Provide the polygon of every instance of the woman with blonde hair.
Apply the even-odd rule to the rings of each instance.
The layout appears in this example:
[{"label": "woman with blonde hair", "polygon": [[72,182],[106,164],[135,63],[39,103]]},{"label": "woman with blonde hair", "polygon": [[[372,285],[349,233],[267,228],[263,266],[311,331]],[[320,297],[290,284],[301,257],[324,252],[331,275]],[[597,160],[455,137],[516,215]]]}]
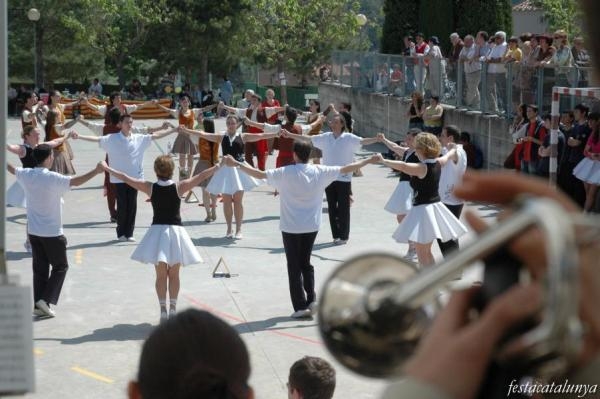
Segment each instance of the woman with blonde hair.
[{"label": "woman with blonde hair", "polygon": [[424,266],[433,265],[435,261],[431,252],[431,246],[434,240],[439,239],[443,241],[455,240],[467,232],[466,227],[441,203],[438,189],[442,166],[453,156],[452,150],[442,157],[438,158],[442,148],[441,144],[437,137],[430,133],[421,133],[416,136],[414,146],[420,163],[411,163],[381,159],[382,164],[405,173],[410,176],[410,185],[414,192],[412,206],[392,236],[397,242],[404,243],[414,242],[419,265]]},{"label": "woman with blonde hair", "polygon": [[[154,168],[158,181],[154,183],[133,178],[108,166],[105,161],[101,163],[104,170],[135,189],[146,193],[150,198],[153,210],[153,217],[152,224],[131,256],[132,259],[143,263],[150,263],[155,265],[156,277],[155,287],[159,301],[161,322],[176,313],[176,305],[180,286],[179,273],[180,266],[203,262],[199,254],[185,229],[183,228],[180,214],[181,194],[196,186],[203,180],[209,177],[218,169],[219,164],[207,169],[193,177],[176,183],[172,180],[173,172],[175,167],[172,158],[168,155],[162,155],[157,157],[154,163]],[[167,289],[169,293],[169,314],[167,314],[166,299]]]}]

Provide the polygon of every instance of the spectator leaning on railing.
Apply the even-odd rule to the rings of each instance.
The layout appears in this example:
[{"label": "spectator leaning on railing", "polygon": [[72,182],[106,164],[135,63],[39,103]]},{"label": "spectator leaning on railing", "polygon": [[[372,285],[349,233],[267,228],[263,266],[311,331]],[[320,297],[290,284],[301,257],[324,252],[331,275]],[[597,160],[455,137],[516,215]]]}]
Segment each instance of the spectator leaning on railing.
[{"label": "spectator leaning on railing", "polygon": [[486,111],[494,113],[499,113],[499,100],[505,101],[506,100],[503,95],[505,91],[506,70],[502,59],[506,52],[507,45],[506,40],[506,33],[502,31],[498,31],[495,35],[495,45],[484,59],[488,64],[486,79],[487,83],[487,107]]},{"label": "spectator leaning on railing", "polygon": [[469,107],[479,107],[480,101],[479,85],[481,78],[481,64],[479,61],[479,57],[477,53],[477,47],[474,43],[474,37],[471,35],[466,35],[464,41],[464,46],[460,52],[458,61],[463,62],[463,68],[465,77],[466,91],[465,105]]}]

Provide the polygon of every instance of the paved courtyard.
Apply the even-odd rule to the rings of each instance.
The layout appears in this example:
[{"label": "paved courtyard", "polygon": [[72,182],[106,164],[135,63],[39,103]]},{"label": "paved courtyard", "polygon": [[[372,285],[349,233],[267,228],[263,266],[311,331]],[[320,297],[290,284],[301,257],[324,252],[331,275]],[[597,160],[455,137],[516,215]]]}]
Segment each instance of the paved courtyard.
[{"label": "paved courtyard", "polygon": [[[154,267],[131,261],[130,256],[137,243],[116,242],[115,224],[110,224],[105,200],[102,195],[102,176],[97,176],[87,184],[68,193],[64,199],[64,223],[70,267],[58,306],[56,319],[34,321],[34,349],[37,393],[28,394],[27,398],[61,399],[76,398],[125,398],[127,382],[135,376],[141,345],[158,321],[159,313],[154,287]],[[234,241],[224,238],[226,229],[221,207],[217,208],[217,222],[204,223],[205,211],[195,203],[182,203],[182,220],[205,262],[184,268],[181,274],[182,287],[178,305],[179,310],[192,307],[208,310],[227,321],[239,332],[249,348],[252,365],[251,385],[260,399],[285,398],[288,370],[293,362],[305,355],[321,356],[331,361],[339,372],[335,398],[376,399],[384,386],[384,382],[358,376],[346,370],[332,358],[323,345],[317,329],[317,320],[298,321],[288,317],[293,311],[289,297],[284,254],[279,229],[279,197],[274,197],[272,188],[264,185],[244,195],[244,239]],[[394,216],[382,210],[398,179],[386,167],[369,165],[363,169],[364,176],[353,180],[354,203],[352,209],[350,242],[344,246],[333,246],[327,215],[317,238],[312,260],[319,288],[335,267],[349,257],[371,251],[383,251],[403,255],[408,247],[394,242],[391,235],[397,224]],[[9,273],[19,276],[23,285],[31,285],[31,257],[24,249],[26,218],[23,209],[6,208],[6,245]],[[75,156],[74,164],[78,173],[86,172],[105,156],[94,142],[72,141]],[[140,240],[151,222],[152,210],[144,195],[139,194],[135,238]],[[175,139],[174,135],[160,140],[147,151],[144,164],[147,179],[154,180],[152,164],[155,157]],[[228,279],[211,277],[211,272],[221,257],[236,276]],[[7,143],[20,143],[20,121],[10,119]],[[492,218],[495,208],[470,204],[469,208]],[[158,126],[163,120],[135,120],[134,125]],[[366,156],[372,151],[383,151],[379,145],[362,149],[356,157]],[[75,125],[80,134],[93,134],[83,126]],[[9,163],[20,164],[16,156],[8,154]],[[219,119],[216,128],[224,129],[224,119]],[[274,167],[275,156],[270,156],[268,166]],[[7,184],[14,182],[14,176],[7,174]],[[439,249],[434,245],[434,254],[439,258]]]}]

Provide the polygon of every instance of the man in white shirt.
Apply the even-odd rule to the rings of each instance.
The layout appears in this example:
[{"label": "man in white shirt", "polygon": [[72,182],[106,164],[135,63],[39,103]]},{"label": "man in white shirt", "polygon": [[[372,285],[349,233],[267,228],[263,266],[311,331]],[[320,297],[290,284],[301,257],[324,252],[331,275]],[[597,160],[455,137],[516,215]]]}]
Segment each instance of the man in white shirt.
[{"label": "man in white shirt", "polygon": [[28,235],[32,250],[32,258],[34,301],[35,305],[34,314],[40,316],[54,317],[56,313],[50,308],[51,304],[55,305],[58,301],[68,268],[68,264],[66,252],[67,240],[63,234],[62,217],[62,196],[74,186],[79,186],[103,171],[99,166],[84,175],[76,176],[66,176],[49,170],[54,160],[52,148],[46,144],[40,144],[33,149],[33,156],[38,165],[34,168],[16,168],[8,163],[7,168],[9,172],[15,174],[17,180],[24,189],[27,203],[27,225]]},{"label": "man in white shirt", "polygon": [[[464,201],[454,195],[454,188],[460,185],[467,166],[467,157],[462,145],[458,144],[460,137],[460,132],[457,126],[453,125],[449,125],[444,127],[440,136],[440,141],[443,147],[442,151],[444,156],[439,159],[442,166],[438,189],[441,202],[459,219],[464,205]],[[452,240],[444,242],[438,239],[438,244],[443,255],[445,256],[451,252],[459,249],[458,240]]]},{"label": "man in white shirt", "polygon": [[[110,161],[111,167],[137,179],[144,179],[143,166],[143,155],[153,140],[161,138],[175,131],[174,129],[159,133],[141,134],[133,133],[133,118],[127,114],[122,114],[120,118],[121,132],[100,137],[92,136],[73,135],[73,138],[99,143],[100,148],[105,150]],[[133,234],[137,209],[137,191],[117,178],[111,175],[110,182],[115,184],[117,204],[117,225],[116,229],[118,240],[134,242]]]},{"label": "man in white shirt", "polygon": [[463,67],[465,76],[466,90],[465,105],[469,107],[479,107],[480,102],[479,85],[481,78],[481,65],[477,51],[477,47],[474,43],[474,37],[471,35],[466,35],[464,41],[464,46],[459,55],[459,62],[463,62]]},{"label": "man in white shirt", "polygon": [[93,83],[89,86],[88,91],[88,95],[91,97],[97,97],[101,95],[102,95],[102,86],[97,78],[93,79]]},{"label": "man in white shirt", "polygon": [[498,31],[495,35],[495,41],[496,45],[491,49],[485,60],[488,64],[486,79],[487,85],[487,110],[494,113],[499,113],[498,103],[499,101],[498,97],[500,97],[501,101],[506,102],[505,94],[506,80],[506,70],[503,59],[507,48],[506,33],[502,31]]},{"label": "man in white shirt", "polygon": [[[377,137],[363,138],[347,132],[345,118],[340,114],[335,114],[330,121],[330,126],[332,131],[313,136],[302,136],[285,133],[285,136],[297,140],[311,141],[314,146],[323,151],[322,165],[339,166],[347,165],[353,162],[355,152],[363,145],[368,145],[377,142]],[[352,173],[343,173],[325,189],[328,205],[328,213],[333,237],[335,245],[343,245],[348,242],[350,230],[350,202]]]},{"label": "man in white shirt", "polygon": [[321,224],[323,191],[339,176],[349,174],[367,164],[375,161],[373,157],[343,166],[334,166],[314,165],[308,163],[312,145],[306,142],[296,141],[293,146],[295,164],[264,171],[256,169],[229,156],[224,157],[225,165],[233,167],[239,167],[244,172],[255,178],[264,179],[280,192],[280,225],[287,262],[289,288],[294,312],[290,317],[297,318],[309,317],[313,314],[316,301],[316,295],[314,289],[314,267],[309,263],[314,242]]}]

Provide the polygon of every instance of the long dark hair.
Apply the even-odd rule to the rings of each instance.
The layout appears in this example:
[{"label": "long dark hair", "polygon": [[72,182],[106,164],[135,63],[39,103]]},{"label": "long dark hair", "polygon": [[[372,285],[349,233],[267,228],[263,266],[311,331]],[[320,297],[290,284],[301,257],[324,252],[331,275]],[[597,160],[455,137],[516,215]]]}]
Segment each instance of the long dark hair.
[{"label": "long dark hair", "polygon": [[45,134],[45,138],[44,141],[48,141],[52,140],[51,135],[52,130],[55,124],[57,123],[58,119],[58,112],[57,112],[53,110],[49,110],[46,116]]}]

